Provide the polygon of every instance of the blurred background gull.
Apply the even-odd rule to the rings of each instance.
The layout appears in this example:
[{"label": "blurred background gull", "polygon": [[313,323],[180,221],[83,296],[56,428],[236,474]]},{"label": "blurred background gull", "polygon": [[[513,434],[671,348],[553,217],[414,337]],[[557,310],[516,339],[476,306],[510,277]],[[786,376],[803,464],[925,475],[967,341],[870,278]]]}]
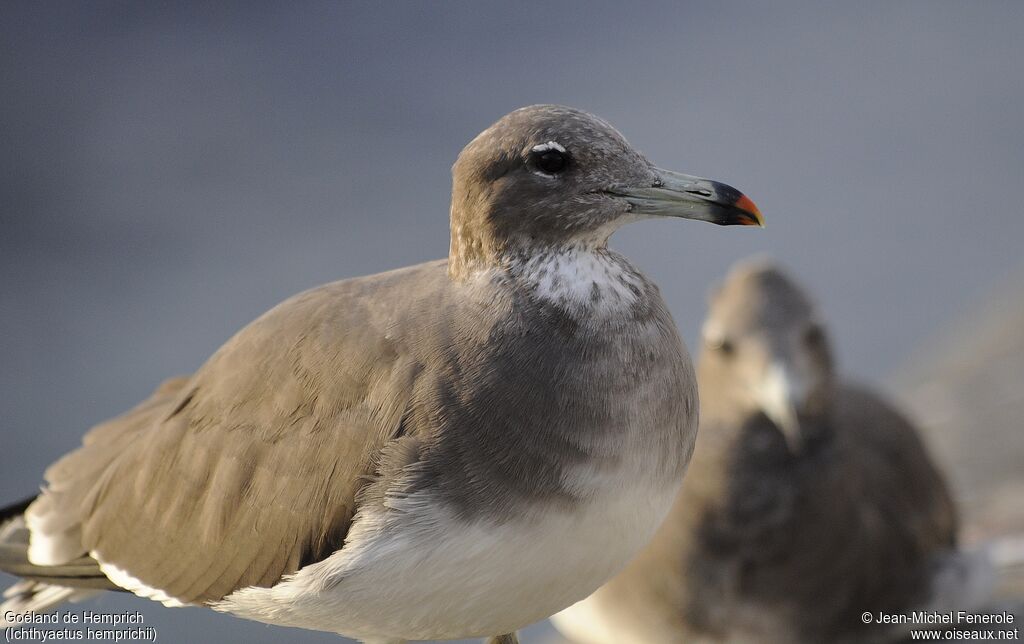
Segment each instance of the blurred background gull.
[{"label": "blurred background gull", "polygon": [[[442,257],[448,252],[449,167],[466,141],[510,109],[539,101],[569,104],[605,117],[658,164],[742,185],[768,217],[768,229],[741,239],[713,227],[674,228],[662,221],[624,229],[612,241],[658,282],[689,345],[695,348],[708,286],[738,258],[767,250],[805,283],[829,318],[842,371],[863,381],[891,383],[921,423],[964,504],[970,535],[1022,527],[1024,324],[1021,183],[1024,176],[1024,84],[1019,82],[1024,49],[1024,4],[933,2],[816,5],[776,3],[562,3],[541,5],[489,2],[248,4],[7,2],[0,6],[0,124],[0,388],[3,419],[0,488],[6,501],[30,494],[50,461],[77,445],[86,427],[133,406],[165,377],[193,370],[234,331],[286,296],[320,283]],[[141,599],[110,595],[95,601],[95,610],[140,610],[163,637],[181,641],[277,641],[284,631],[204,611],[171,610]],[[330,635],[289,631],[290,642],[338,641]]]}]

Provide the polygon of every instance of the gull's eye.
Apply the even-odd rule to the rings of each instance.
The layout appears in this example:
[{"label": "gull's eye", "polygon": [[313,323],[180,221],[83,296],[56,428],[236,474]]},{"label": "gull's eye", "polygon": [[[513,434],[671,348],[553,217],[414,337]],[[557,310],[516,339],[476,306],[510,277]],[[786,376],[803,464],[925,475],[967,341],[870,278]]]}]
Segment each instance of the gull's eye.
[{"label": "gull's eye", "polygon": [[568,160],[564,154],[560,152],[552,150],[540,154],[537,158],[537,166],[543,171],[549,174],[556,174],[563,171],[568,166]]},{"label": "gull's eye", "polygon": [[733,342],[727,338],[717,335],[705,337],[705,343],[707,347],[725,357],[732,357],[735,353],[735,346]]},{"label": "gull's eye", "polygon": [[814,324],[807,329],[804,339],[807,346],[814,348],[821,348],[825,343],[825,336],[824,331],[821,326]]},{"label": "gull's eye", "polygon": [[570,166],[570,156],[562,146],[553,141],[535,146],[531,151],[531,161],[533,166],[539,171],[549,175],[555,175],[563,172]]},{"label": "gull's eye", "polygon": [[730,340],[726,339],[722,339],[715,348],[718,352],[724,356],[729,357],[733,356],[735,353],[735,346]]}]

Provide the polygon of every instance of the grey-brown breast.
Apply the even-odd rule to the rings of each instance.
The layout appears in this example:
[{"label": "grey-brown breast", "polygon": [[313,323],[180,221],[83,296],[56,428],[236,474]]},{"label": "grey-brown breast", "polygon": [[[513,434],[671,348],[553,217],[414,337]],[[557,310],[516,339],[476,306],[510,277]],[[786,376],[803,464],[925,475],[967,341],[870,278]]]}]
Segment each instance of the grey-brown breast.
[{"label": "grey-brown breast", "polygon": [[412,404],[404,420],[409,431],[420,436],[418,477],[409,485],[433,488],[462,515],[487,513],[494,520],[513,519],[522,511],[551,502],[570,508],[587,494],[565,483],[566,470],[585,463],[591,470],[614,469],[639,452],[650,462],[650,473],[668,482],[680,478],[692,448],[696,410],[695,377],[671,318],[655,287],[644,279],[637,300],[620,315],[600,320],[535,298],[531,286],[506,276],[499,279],[476,306],[486,307],[487,314],[476,318],[453,311],[444,318],[459,320],[450,332],[459,335],[457,343],[436,330],[426,334],[411,329],[409,333],[422,363],[432,366],[417,379]]}]

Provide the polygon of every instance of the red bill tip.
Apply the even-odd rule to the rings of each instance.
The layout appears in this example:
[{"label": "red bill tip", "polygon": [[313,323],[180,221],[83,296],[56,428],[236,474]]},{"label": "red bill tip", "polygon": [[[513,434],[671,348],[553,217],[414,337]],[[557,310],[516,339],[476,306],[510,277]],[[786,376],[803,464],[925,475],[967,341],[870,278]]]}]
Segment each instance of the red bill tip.
[{"label": "red bill tip", "polygon": [[750,198],[745,195],[741,195],[739,199],[734,204],[735,207],[749,213],[752,217],[752,221],[747,225],[757,225],[763,227],[764,223],[763,217],[755,204]]}]

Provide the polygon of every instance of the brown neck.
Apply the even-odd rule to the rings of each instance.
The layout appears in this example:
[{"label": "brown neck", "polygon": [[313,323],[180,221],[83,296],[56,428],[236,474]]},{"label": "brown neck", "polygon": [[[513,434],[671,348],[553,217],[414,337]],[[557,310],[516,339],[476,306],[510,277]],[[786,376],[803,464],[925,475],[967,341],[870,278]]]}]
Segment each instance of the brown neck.
[{"label": "brown neck", "polygon": [[465,279],[474,273],[491,266],[497,265],[500,252],[493,240],[488,239],[476,234],[468,227],[457,223],[453,220],[451,231],[448,270],[450,278],[457,281]]}]

